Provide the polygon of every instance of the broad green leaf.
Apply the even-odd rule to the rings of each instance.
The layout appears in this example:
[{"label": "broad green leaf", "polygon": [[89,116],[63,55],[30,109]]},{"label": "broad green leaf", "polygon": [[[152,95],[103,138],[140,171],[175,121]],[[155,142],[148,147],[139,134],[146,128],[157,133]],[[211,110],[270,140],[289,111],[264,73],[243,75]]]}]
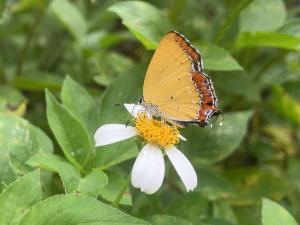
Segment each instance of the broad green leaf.
[{"label": "broad green leaf", "polygon": [[[112,172],[109,172],[108,175],[108,183],[103,189],[100,194],[101,197],[106,200],[110,202],[114,202],[116,199],[120,191],[123,189],[124,185],[128,185],[126,180],[121,176],[116,173]],[[132,201],[130,192],[129,189],[129,187],[123,196],[120,202],[120,204],[127,205],[132,205]]]},{"label": "broad green leaf", "polygon": [[170,30],[171,26],[168,18],[163,15],[161,11],[148,3],[141,1],[125,1],[116,3],[109,8],[109,11],[115,12],[122,20],[122,22],[136,37],[147,49],[155,49],[158,43],[162,37]]},{"label": "broad green leaf", "polygon": [[[279,154],[284,154],[290,156],[294,155],[296,152],[297,147],[295,146],[294,141],[294,136],[291,129],[282,126],[274,125],[270,125],[263,126],[262,130],[263,134],[272,139],[273,143],[272,143],[275,150],[277,150]],[[273,156],[276,157],[276,156],[277,155]]]},{"label": "broad green leaf", "polygon": [[[256,202],[256,205],[249,205],[241,206],[239,205],[234,208],[234,211],[237,218],[238,218],[239,224],[246,225],[253,225],[260,224],[261,216],[261,210],[259,206],[258,205],[257,206],[258,202]],[[211,224],[214,225],[216,224]],[[249,216],[250,215],[252,216]]]},{"label": "broad green leaf", "polygon": [[61,195],[51,197],[40,203],[32,207],[25,215],[21,220],[20,225],[27,225],[38,224],[49,225],[53,224],[66,225],[72,225],[83,224],[87,225],[106,224],[145,225],[150,223],[145,221],[135,218],[118,210],[95,199],[87,196]]},{"label": "broad green leaf", "polygon": [[286,15],[285,7],[282,0],[254,0],[241,12],[239,24],[241,33],[242,32],[268,31],[273,31],[279,28],[283,25]]},{"label": "broad green leaf", "polygon": [[62,180],[65,191],[67,193],[85,194],[93,197],[97,197],[99,193],[107,183],[107,176],[104,172],[100,171],[93,171],[85,176],[86,177],[81,178],[79,171],[70,164],[63,158],[57,155],[51,154],[42,153],[38,153],[29,159],[28,164],[32,166],[38,167],[49,171],[58,173]]},{"label": "broad green leaf", "polygon": [[77,7],[69,1],[67,0],[53,0],[50,6],[50,9],[59,20],[65,27],[77,40],[78,41],[82,41],[87,32],[87,25],[85,20],[83,16]]},{"label": "broad green leaf", "polygon": [[65,190],[66,193],[68,193],[76,191],[78,187],[80,178],[80,173],[72,165],[67,162],[60,156],[52,154],[42,153],[38,153],[30,158],[27,163],[32,166],[37,167],[48,170],[49,171],[58,173],[62,180]]},{"label": "broad green leaf", "polygon": [[246,32],[240,34],[237,40],[237,47],[240,48],[261,47],[265,47],[280,48],[290,50],[294,50],[299,51],[300,49],[300,38],[291,35],[275,32],[257,32],[249,33],[251,32]]},{"label": "broad green leaf", "polygon": [[[153,225],[192,225],[192,223],[188,221],[178,217],[167,215],[154,215],[146,218]],[[180,216],[179,214],[178,216]]]},{"label": "broad green leaf", "polygon": [[28,166],[26,162],[31,156],[39,152],[49,152],[49,153],[53,151],[53,145],[50,139],[38,128],[34,126],[24,119],[16,116],[3,113],[0,113],[0,178],[1,182],[0,186],[0,190],[20,176],[25,174],[32,170],[32,167]]},{"label": "broad green leaf", "polygon": [[223,219],[210,217],[206,217],[205,219],[201,219],[200,222],[201,225],[236,225],[234,224],[233,224]]},{"label": "broad green leaf", "polygon": [[110,167],[137,156],[138,152],[137,145],[134,139],[123,141],[119,143],[113,143],[113,144],[102,147],[98,147],[96,153],[96,166],[102,169],[106,169]]},{"label": "broad green leaf", "polygon": [[208,168],[202,166],[197,168],[197,175],[201,183],[197,186],[196,190],[201,192],[203,196],[206,196],[209,200],[214,201],[220,199],[224,199],[232,197],[234,197],[235,193],[233,186],[228,179],[227,179],[219,173]]},{"label": "broad green leaf", "polygon": [[64,106],[57,102],[54,96],[48,91],[46,91],[47,113],[47,117],[49,125],[52,131],[64,153],[67,159],[79,170],[83,171],[85,166],[92,166],[87,163],[89,163],[94,150],[94,148],[90,140],[90,138],[86,130],[83,126]]},{"label": "broad green leaf", "polygon": [[243,70],[243,69],[235,59],[224,49],[215,45],[211,44],[203,45],[202,47],[199,43],[198,47],[201,51],[204,63],[204,68],[209,70],[220,71],[226,71]]},{"label": "broad green leaf", "polygon": [[134,64],[130,58],[123,55],[118,54],[114,53],[103,52],[103,53],[96,57],[94,57],[95,70],[95,74],[100,74],[92,78],[97,82],[97,83],[103,86],[106,86],[111,84],[115,79],[118,75],[122,75],[124,71],[126,71],[131,68],[132,68]]},{"label": "broad green leaf", "polygon": [[45,0],[21,0],[17,2],[16,2],[13,8],[13,11],[16,12],[20,12],[32,9],[40,8],[44,8],[47,4],[47,1]]},{"label": "broad green leaf", "polygon": [[221,26],[216,34],[214,39],[217,44],[221,42],[225,34],[230,28],[234,27],[235,21],[238,19],[236,19],[240,14],[241,10],[243,10],[247,5],[253,1],[254,0],[239,0],[241,1],[231,2],[231,6],[228,11],[227,16],[226,14],[225,18],[222,18],[222,22],[223,21]]},{"label": "broad green leaf", "polygon": [[289,34],[297,37],[300,38],[300,18],[291,18],[286,20],[284,25],[283,26],[282,28],[281,26],[280,32],[287,34]]},{"label": "broad green leaf", "polygon": [[0,207],[1,211],[0,216],[0,224],[4,224],[17,225],[22,217],[28,210],[31,207],[42,200],[42,191],[40,181],[40,173],[38,169],[18,179],[9,185],[0,195]]},{"label": "broad green leaf", "polygon": [[174,216],[179,216],[192,222],[194,222],[198,220],[208,207],[208,201],[199,193],[194,192],[190,192],[175,199],[167,209],[167,213]]},{"label": "broad green leaf", "polygon": [[[115,82],[110,85],[103,96],[100,109],[100,120],[99,127],[104,124],[111,123],[118,123],[125,124],[130,121],[131,121],[132,117],[128,112],[123,105],[125,103],[136,103],[138,99],[142,94],[142,84],[146,67],[138,65],[123,74],[118,77]],[[104,169],[136,156],[138,152],[137,147],[133,139],[97,148],[96,155],[96,161],[97,166]]]},{"label": "broad green leaf", "polygon": [[274,109],[283,116],[284,116],[292,122],[298,125],[300,125],[300,102],[290,96],[286,93],[284,91],[280,86],[273,86],[272,92],[273,94],[272,98],[271,103]]},{"label": "broad green leaf", "polygon": [[[108,32],[105,30],[96,30],[98,31],[93,31],[87,34],[84,41],[83,46],[84,51],[89,55],[92,55],[97,51],[110,48],[111,47],[115,46],[122,42],[129,41],[133,40],[134,38],[131,34],[126,31],[115,31],[112,33]],[[111,52],[112,54],[115,52]],[[99,21],[95,22],[98,23]]]},{"label": "broad green leaf", "polygon": [[137,103],[138,99],[142,96],[142,88],[143,84],[144,76],[146,72],[146,67],[142,65],[136,65],[135,67],[130,69],[119,76],[107,89],[103,96],[100,109],[101,109],[100,114],[100,124],[111,123],[125,123],[132,118],[123,105],[125,103]]},{"label": "broad green leaf", "polygon": [[102,192],[104,187],[107,186],[108,180],[108,178],[106,174],[102,171],[95,171],[97,170],[93,171],[84,177],[80,179],[78,189],[77,187],[77,192],[81,194],[81,193],[84,194],[97,198],[100,192]]},{"label": "broad green leaf", "polygon": [[26,71],[28,72],[23,72],[23,74],[19,76],[16,76],[13,82],[16,87],[22,90],[26,90],[38,92],[43,91],[47,88],[51,90],[60,90],[62,85],[63,81],[60,76],[55,76],[55,75],[48,72],[42,71]]},{"label": "broad green leaf", "polygon": [[287,172],[288,178],[292,184],[296,187],[297,190],[300,194],[300,161],[296,158],[290,158],[288,162],[288,170]]},{"label": "broad green leaf", "polygon": [[183,147],[181,149],[188,153],[191,157],[194,160],[205,164],[217,162],[225,158],[231,154],[240,144],[246,133],[248,121],[252,113],[248,111],[242,111],[240,112],[228,113],[224,114],[224,122],[222,126],[218,126],[218,124],[216,124],[211,128],[208,126],[204,128],[200,128],[196,126],[191,126],[187,129],[183,130],[183,136],[187,137],[187,142],[181,142]]},{"label": "broad green leaf", "polygon": [[213,217],[217,218],[221,218],[233,224],[238,224],[237,218],[236,217],[232,209],[232,208],[229,203],[223,200],[221,200],[213,202]]},{"label": "broad green leaf", "polygon": [[268,170],[258,169],[254,167],[247,167],[245,168],[241,168],[226,170],[225,173],[229,180],[230,179],[234,186],[236,190],[236,197],[230,200],[232,203],[240,206],[245,205],[257,204],[261,197],[266,197],[276,199],[280,199],[287,195],[291,191],[292,187],[288,182],[288,180],[272,170]]},{"label": "broad green leaf", "polygon": [[91,95],[80,85],[70,77],[68,75],[64,82],[61,94],[62,101],[64,105],[78,120],[82,122],[89,132],[89,137],[93,137],[97,127],[97,121],[99,121],[99,109],[95,101]]},{"label": "broad green leaf", "polygon": [[266,198],[263,198],[262,203],[262,224],[265,225],[298,225],[298,224],[291,214],[283,207],[277,203]]},{"label": "broad green leaf", "polygon": [[27,101],[25,97],[23,96],[21,92],[20,92],[16,89],[9,86],[0,86],[0,111],[3,112],[9,112],[20,116],[24,115],[24,114],[26,110],[26,105]]}]

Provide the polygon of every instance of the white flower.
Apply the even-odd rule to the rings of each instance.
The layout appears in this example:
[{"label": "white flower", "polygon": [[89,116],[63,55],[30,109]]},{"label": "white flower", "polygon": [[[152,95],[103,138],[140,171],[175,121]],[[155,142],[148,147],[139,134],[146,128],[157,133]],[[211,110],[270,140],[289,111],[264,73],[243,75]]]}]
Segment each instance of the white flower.
[{"label": "white flower", "polygon": [[130,104],[123,104],[135,119],[135,127],[121,124],[107,124],[100,127],[96,132],[94,137],[96,146],[101,146],[110,144],[136,136],[140,136],[146,143],[137,157],[133,166],[131,177],[131,182],[134,188],[139,188],[143,192],[150,194],[154,193],[159,189],[163,182],[165,170],[163,151],[165,152],[183,183],[187,191],[193,190],[197,185],[197,176],[195,171],[189,160],[185,157],[183,153],[174,146],[179,142],[179,139],[186,140],[186,139],[180,135],[178,130],[176,127],[172,127],[163,122],[153,119],[146,113],[144,108],[140,105]]}]

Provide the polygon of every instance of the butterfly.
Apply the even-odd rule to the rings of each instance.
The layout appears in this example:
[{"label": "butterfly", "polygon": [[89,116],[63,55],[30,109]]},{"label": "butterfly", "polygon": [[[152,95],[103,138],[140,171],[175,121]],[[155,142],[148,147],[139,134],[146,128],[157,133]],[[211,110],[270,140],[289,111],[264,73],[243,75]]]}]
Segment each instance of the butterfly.
[{"label": "butterfly", "polygon": [[140,100],[140,104],[144,107],[149,114],[156,117],[160,117],[165,120],[180,127],[185,127],[189,124],[196,124],[202,127],[208,124],[210,119],[215,116],[217,116],[222,113],[218,107],[218,101],[211,78],[204,72],[203,62],[200,54],[196,48],[191,45],[190,41],[177,31],[171,31],[162,38],[152,58],[146,73],[143,88],[143,96]]}]

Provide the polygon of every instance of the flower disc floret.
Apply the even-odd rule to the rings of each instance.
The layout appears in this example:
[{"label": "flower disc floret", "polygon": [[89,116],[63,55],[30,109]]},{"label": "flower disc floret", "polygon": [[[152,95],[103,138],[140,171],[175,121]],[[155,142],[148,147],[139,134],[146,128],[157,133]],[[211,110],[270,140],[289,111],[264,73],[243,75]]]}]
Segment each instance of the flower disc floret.
[{"label": "flower disc floret", "polygon": [[150,118],[144,113],[139,113],[135,119],[135,126],[138,131],[139,134],[146,143],[151,143],[157,145],[162,148],[167,148],[171,146],[176,145],[179,141],[179,135],[180,135],[179,131],[176,126],[171,126],[166,123],[166,122],[151,118]]}]

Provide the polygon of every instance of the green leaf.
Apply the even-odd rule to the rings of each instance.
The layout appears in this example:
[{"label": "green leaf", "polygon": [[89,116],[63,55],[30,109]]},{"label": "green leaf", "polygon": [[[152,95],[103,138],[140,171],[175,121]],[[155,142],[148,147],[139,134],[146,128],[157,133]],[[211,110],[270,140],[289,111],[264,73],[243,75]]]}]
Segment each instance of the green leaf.
[{"label": "green leaf", "polygon": [[222,18],[222,24],[215,36],[214,40],[217,44],[221,42],[225,34],[228,30],[228,29],[232,28],[235,23],[236,19],[239,15],[241,11],[242,10],[251,2],[253,1],[251,0],[240,0],[242,1],[232,2],[231,1],[231,6],[229,10],[228,11],[226,16]]},{"label": "green leaf", "polygon": [[113,123],[125,123],[132,118],[123,105],[125,103],[137,103],[138,99],[142,96],[142,90],[144,78],[144,74],[146,73],[146,67],[143,65],[136,65],[135,67],[130,69],[131,70],[126,71],[117,78],[114,83],[113,83],[108,87],[103,96],[101,103],[100,120],[100,124]]},{"label": "green leaf", "polygon": [[106,169],[129,159],[133,158],[138,155],[138,150],[137,145],[134,139],[130,139],[132,140],[128,140],[120,142],[121,143],[116,143],[102,147],[98,147],[96,153],[96,166],[102,169]]},{"label": "green leaf", "polygon": [[88,164],[90,160],[94,150],[94,148],[90,140],[90,138],[86,130],[82,125],[64,106],[57,102],[54,96],[48,91],[46,91],[47,113],[48,122],[51,129],[66,157],[78,170],[83,171],[86,166],[92,166]]},{"label": "green leaf", "polygon": [[196,190],[199,191],[210,200],[213,201],[220,199],[224,199],[232,197],[236,196],[235,195],[235,191],[233,186],[228,179],[227,179],[220,174],[206,167],[200,166],[197,170],[197,174],[200,180],[201,180],[201,184],[199,185],[198,186]]},{"label": "green leaf", "polygon": [[199,48],[203,57],[204,65],[205,69],[217,71],[228,71],[243,70],[243,69],[235,59],[224,49],[215,45],[211,44],[202,45],[202,47],[199,43]]},{"label": "green leaf", "polygon": [[33,70],[35,71],[31,71],[23,72],[23,74],[14,78],[13,82],[16,87],[22,90],[26,90],[38,92],[44,91],[46,87],[47,88],[51,90],[60,90],[62,85],[63,80],[60,77],[48,72],[43,71],[39,71]]},{"label": "green leaf", "polygon": [[297,37],[300,38],[300,18],[299,18],[293,17],[295,18],[290,18],[286,20],[284,26],[280,28],[280,32],[287,34],[289,34]]},{"label": "green leaf", "polygon": [[88,130],[90,135],[88,136],[92,137],[96,131],[99,114],[99,109],[95,101],[91,95],[80,85],[70,77],[67,76],[64,82],[61,94],[63,104],[78,120],[82,122]]},{"label": "green leaf", "polygon": [[28,166],[26,162],[31,156],[39,152],[53,152],[53,145],[50,139],[38,128],[34,126],[27,121],[22,118],[12,115],[0,113],[0,138],[1,142],[0,147],[0,190],[7,185],[16,179],[20,176],[25,174],[32,170],[32,167]]},{"label": "green leaf", "polygon": [[226,175],[232,182],[236,190],[236,197],[231,200],[232,203],[240,206],[244,205],[248,206],[252,204],[256,204],[260,200],[262,196],[275,199],[281,199],[285,196],[291,191],[292,187],[288,182],[286,178],[279,175],[278,172],[280,171],[275,172],[271,170],[264,169],[258,169],[254,167],[248,167],[244,168],[239,168],[227,170],[225,171]]},{"label": "green leaf", "polygon": [[80,180],[79,185],[77,190],[80,194],[81,193],[97,198],[99,194],[100,193],[101,193],[104,187],[107,186],[108,180],[108,178],[106,174],[102,171],[95,171],[97,170],[93,171]]},{"label": "green leaf", "polygon": [[95,74],[100,74],[98,75],[93,77],[94,81],[103,86],[106,86],[112,83],[118,75],[122,75],[123,71],[127,71],[129,69],[134,65],[131,59],[130,58],[120,54],[104,52],[98,56],[98,60],[94,57],[95,70]]},{"label": "green leaf", "polygon": [[30,158],[27,163],[32,166],[41,168],[53,172],[57,172],[60,176],[62,180],[66,193],[69,193],[77,190],[79,183],[80,178],[80,174],[72,165],[67,162],[61,157],[57,155],[44,153],[38,153]]},{"label": "green leaf", "polygon": [[85,196],[63,195],[51,197],[40,203],[32,207],[21,220],[20,225],[26,225],[39,224],[48,225],[52,224],[69,225],[83,224],[87,225],[106,224],[116,224],[139,225],[149,224],[148,222],[138,219],[126,214],[91,197]]},{"label": "green leaf", "polygon": [[201,223],[199,224],[204,225],[236,225],[231,223],[230,223],[227,221],[222,219],[210,217],[206,217],[205,219],[201,219],[200,221]]},{"label": "green leaf", "polygon": [[146,218],[152,225],[192,225],[192,223],[188,221],[178,217],[167,215],[154,215]]},{"label": "green leaf", "polygon": [[63,158],[57,155],[42,153],[38,153],[29,159],[28,164],[32,166],[38,167],[49,171],[58,173],[62,180],[65,191],[67,193],[85,194],[93,197],[97,197],[99,193],[107,183],[107,176],[104,172],[100,171],[93,171],[85,176],[86,177],[81,178],[79,171],[70,164]]},{"label": "green leaf", "polygon": [[299,102],[295,99],[284,92],[283,88],[279,86],[273,86],[272,91],[272,98],[271,103],[273,107],[277,112],[283,116],[284,116],[292,122],[298,125],[300,125],[300,102]]},{"label": "green leaf", "polygon": [[236,217],[232,209],[232,208],[229,203],[223,200],[221,200],[213,202],[213,217],[217,218],[221,218],[233,224],[238,224],[237,218]]},{"label": "green leaf", "polygon": [[300,171],[300,160],[299,160],[296,158],[290,158],[288,161],[288,168],[287,172],[288,178],[291,184],[293,184],[299,193],[300,193],[300,181],[299,177]]},{"label": "green leaf", "polygon": [[26,110],[26,104],[27,100],[26,99],[22,94],[21,92],[16,89],[9,86],[0,86],[0,111],[3,112],[8,112],[13,113],[20,116],[24,114]]},{"label": "green leaf", "polygon": [[53,13],[65,27],[77,40],[78,41],[82,41],[87,32],[87,25],[85,20],[83,16],[79,10],[74,4],[72,4],[67,0],[53,0],[50,6],[50,9]]},{"label": "green leaf", "polygon": [[163,15],[161,11],[156,8],[148,3],[140,1],[124,1],[116,3],[109,8],[109,11],[115,12],[122,20],[122,22],[136,37],[147,49],[155,49],[160,40],[167,32],[171,30],[171,26],[168,18]]},{"label": "green leaf", "polygon": [[40,181],[40,174],[39,170],[36,170],[18,179],[9,185],[0,195],[0,206],[1,210],[0,217],[0,224],[4,224],[17,225],[22,217],[27,211],[31,207],[42,200],[42,191]]},{"label": "green leaf", "polygon": [[285,7],[282,0],[254,0],[241,12],[240,17],[239,26],[241,32],[245,32],[250,31],[248,32],[263,31],[273,31],[279,28],[283,25],[286,15]]},{"label": "green leaf", "polygon": [[[106,200],[110,202],[114,202],[116,199],[119,193],[122,189],[124,185],[126,185],[127,182],[123,177],[116,173],[112,172],[108,172],[108,183],[103,189],[100,194],[101,197]],[[120,204],[127,205],[132,205],[132,201],[130,192],[129,189],[129,187],[123,196],[120,202]]]},{"label": "green leaf", "polygon": [[[239,223],[239,224],[248,225],[260,224],[261,214],[260,210],[261,211],[260,207],[257,206],[258,203],[256,201],[256,204],[243,206],[238,206],[234,208],[235,214],[238,219]],[[213,224],[211,225],[216,225],[214,224]],[[250,215],[252,216],[249,216]]]},{"label": "green leaf", "polygon": [[240,48],[261,47],[267,47],[280,48],[290,50],[294,50],[299,51],[300,49],[300,38],[291,35],[275,32],[257,32],[249,33],[251,32],[246,32],[240,34],[237,40],[237,47]]},{"label": "green leaf", "polygon": [[296,225],[298,224],[293,217],[286,209],[275,202],[270,200],[266,198],[263,198],[262,203],[262,224],[265,225]]},{"label": "green leaf", "polygon": [[[133,68],[127,71],[123,74],[118,77],[115,82],[110,85],[107,89],[104,95],[101,103],[100,120],[99,127],[104,124],[111,123],[120,123],[125,124],[130,121],[132,117],[128,112],[123,105],[123,103],[136,103],[138,99],[142,94],[142,85],[144,77],[143,75],[147,69],[144,66],[138,65]],[[138,152],[137,146],[133,139],[117,143],[116,143],[98,148],[96,152],[96,165],[101,168],[104,169],[136,156]]]},{"label": "green leaf", "polygon": [[243,138],[246,133],[247,129],[248,120],[251,116],[251,112],[247,111],[228,113],[224,114],[224,121],[223,126],[218,126],[217,124],[211,128],[208,126],[204,128],[200,128],[195,126],[191,126],[183,131],[183,135],[187,138],[187,142],[181,142],[183,147],[180,149],[187,151],[191,157],[189,157],[196,161],[207,164],[217,162],[225,158],[231,154],[239,145]]},{"label": "green leaf", "polygon": [[193,222],[197,221],[205,211],[206,210],[208,206],[208,201],[199,193],[195,192],[191,192],[184,195],[182,195],[173,201],[171,205],[167,208],[167,213],[171,215],[176,216],[181,215],[179,216],[190,221]]}]

